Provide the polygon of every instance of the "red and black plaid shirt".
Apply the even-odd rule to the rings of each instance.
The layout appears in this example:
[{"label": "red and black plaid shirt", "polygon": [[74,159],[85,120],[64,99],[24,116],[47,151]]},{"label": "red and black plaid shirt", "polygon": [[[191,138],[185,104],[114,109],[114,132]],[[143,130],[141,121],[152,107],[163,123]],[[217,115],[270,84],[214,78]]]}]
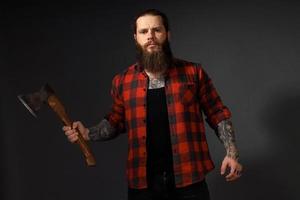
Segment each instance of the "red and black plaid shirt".
[{"label": "red and black plaid shirt", "polygon": [[[230,118],[230,111],[223,104],[213,85],[211,80],[199,64],[195,64],[190,62],[174,59],[173,65],[168,70],[165,77],[165,90],[167,103],[169,124],[173,156],[173,165],[176,187],[183,187],[202,180],[206,174],[214,168],[209,152],[205,134],[205,130],[202,112],[205,114],[207,120],[214,129],[220,121]],[[147,187],[146,172],[147,153],[146,152],[146,139],[147,135],[146,128],[146,110],[147,102],[146,102],[148,83],[148,76],[140,66],[136,64],[131,66],[122,73],[115,76],[113,80],[111,94],[113,98],[113,102],[112,111],[108,114],[107,118],[112,126],[117,129],[119,133],[124,132],[128,132],[128,154],[127,167],[128,187],[140,189]]]}]

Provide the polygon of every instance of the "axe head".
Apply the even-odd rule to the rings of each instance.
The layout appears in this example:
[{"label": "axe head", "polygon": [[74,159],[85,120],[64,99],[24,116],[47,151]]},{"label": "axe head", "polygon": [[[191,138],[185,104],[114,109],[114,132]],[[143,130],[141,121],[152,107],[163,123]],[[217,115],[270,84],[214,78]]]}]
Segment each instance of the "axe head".
[{"label": "axe head", "polygon": [[48,103],[47,102],[49,95],[54,94],[54,92],[52,88],[47,84],[45,84],[39,91],[32,93],[24,95],[18,95],[18,98],[22,103],[29,111],[34,117],[37,117],[37,113],[41,108],[44,103]]}]

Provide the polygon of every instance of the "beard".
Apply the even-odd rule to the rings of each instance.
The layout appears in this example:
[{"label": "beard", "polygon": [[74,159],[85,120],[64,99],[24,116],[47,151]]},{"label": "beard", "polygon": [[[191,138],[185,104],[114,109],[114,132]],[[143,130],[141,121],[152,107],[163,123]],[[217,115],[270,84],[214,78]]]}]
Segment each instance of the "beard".
[{"label": "beard", "polygon": [[146,49],[149,44],[150,43],[145,44],[144,47],[142,46],[136,42],[137,56],[137,60],[140,65],[146,70],[151,73],[156,73],[154,74],[161,73],[165,73],[166,71],[169,67],[171,65],[173,56],[172,53],[168,39],[166,39],[166,40],[163,44],[159,44],[155,43],[156,45],[160,45],[160,49],[157,50],[152,52],[148,52]]}]

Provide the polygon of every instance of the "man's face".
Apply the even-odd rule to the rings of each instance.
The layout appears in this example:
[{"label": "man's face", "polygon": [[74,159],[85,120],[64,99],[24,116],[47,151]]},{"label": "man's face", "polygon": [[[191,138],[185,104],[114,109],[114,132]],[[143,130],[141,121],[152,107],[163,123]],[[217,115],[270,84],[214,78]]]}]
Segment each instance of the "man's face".
[{"label": "man's face", "polygon": [[134,35],[134,37],[137,43],[141,46],[143,50],[149,53],[156,52],[162,50],[162,45],[167,39],[169,34],[166,30],[163,24],[162,19],[160,16],[145,15],[138,18],[136,22],[136,32]]}]

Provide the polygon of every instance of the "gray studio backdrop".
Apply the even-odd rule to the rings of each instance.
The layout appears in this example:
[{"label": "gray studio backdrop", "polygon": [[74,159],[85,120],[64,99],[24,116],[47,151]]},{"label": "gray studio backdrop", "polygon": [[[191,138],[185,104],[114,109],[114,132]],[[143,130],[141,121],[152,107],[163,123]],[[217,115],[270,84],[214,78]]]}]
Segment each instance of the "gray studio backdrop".
[{"label": "gray studio backdrop", "polygon": [[97,124],[111,107],[110,87],[113,76],[135,62],[135,50],[130,24],[134,15],[145,8],[159,8],[169,16],[171,24],[171,45],[175,56],[203,64],[206,70],[212,78],[225,104],[231,109],[242,163],[245,169],[240,181],[228,184],[220,174],[219,170],[225,151],[211,129],[207,130],[210,149],[217,168],[206,177],[213,200],[222,199],[241,200],[266,199],[281,200],[299,199],[299,149],[300,77],[299,59],[300,4],[286,1],[262,1],[236,2],[210,1],[111,1],[96,4],[56,5],[1,5],[1,95],[0,99],[1,119],[0,123],[1,171],[1,199],[10,200],[21,200],[34,199],[38,200],[69,199],[75,200],[96,199],[113,200],[126,199],[127,188],[125,172],[127,151],[126,135],[122,135],[114,140],[107,142],[91,143],[92,148],[97,160],[97,168],[87,168],[78,148],[67,141],[61,129],[62,125],[53,112],[46,107],[42,109],[37,120],[17,101],[16,95],[36,91],[46,82],[50,83],[65,104],[71,117],[76,120],[82,120],[88,127]]}]

